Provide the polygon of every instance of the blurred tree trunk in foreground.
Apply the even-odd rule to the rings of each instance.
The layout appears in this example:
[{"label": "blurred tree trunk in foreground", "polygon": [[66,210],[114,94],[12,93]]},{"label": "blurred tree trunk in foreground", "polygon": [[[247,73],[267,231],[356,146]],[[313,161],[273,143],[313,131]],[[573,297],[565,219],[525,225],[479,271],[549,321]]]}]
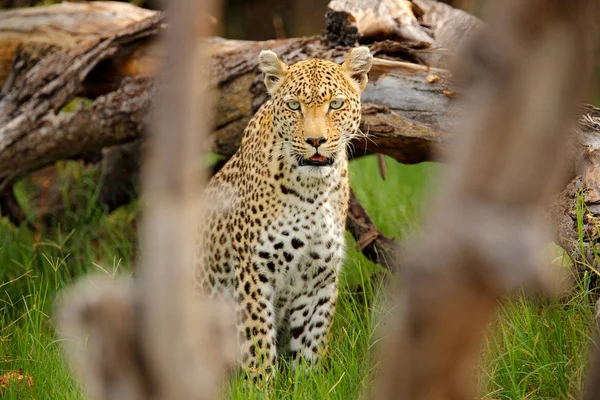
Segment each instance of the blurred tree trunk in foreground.
[{"label": "blurred tree trunk in foreground", "polygon": [[137,277],[131,282],[120,276],[116,281],[95,280],[80,282],[61,298],[58,309],[59,331],[74,369],[94,399],[174,399],[183,400],[219,398],[219,390],[227,368],[232,365],[236,347],[233,330],[234,322],[233,311],[226,313],[224,303],[218,306],[207,299],[193,296],[191,283],[196,226],[200,211],[199,201],[206,179],[204,171],[198,171],[197,162],[205,136],[209,129],[211,95],[204,76],[207,66],[206,48],[199,48],[199,35],[206,36],[210,28],[203,24],[197,25],[200,5],[209,9],[212,2],[181,0],[171,8],[171,27],[166,36],[168,48],[163,76],[157,95],[158,111],[153,119],[153,134],[149,139],[149,152],[144,170],[146,202],[141,233],[142,246]]},{"label": "blurred tree trunk in foreground", "polygon": [[594,1],[562,2],[508,0],[496,3],[489,25],[479,31],[466,49],[455,72],[463,94],[458,133],[448,160],[454,165],[437,187],[422,232],[408,250],[397,310],[381,354],[385,358],[379,383],[375,388],[378,399],[471,399],[476,397],[473,375],[480,352],[483,333],[502,297],[523,289],[528,294],[550,293],[557,273],[543,263],[543,251],[552,234],[545,214],[551,195],[559,190],[568,166],[564,153],[578,113],[579,103],[589,95],[593,42],[591,31],[598,8]]}]

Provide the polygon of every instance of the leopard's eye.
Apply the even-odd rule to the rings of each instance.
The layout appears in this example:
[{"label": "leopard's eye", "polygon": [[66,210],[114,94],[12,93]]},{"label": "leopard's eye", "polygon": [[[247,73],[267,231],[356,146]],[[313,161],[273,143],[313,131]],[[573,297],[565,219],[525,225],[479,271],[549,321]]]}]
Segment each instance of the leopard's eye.
[{"label": "leopard's eye", "polygon": [[290,109],[294,111],[296,111],[300,109],[300,103],[297,101],[288,101],[287,103],[286,101],[286,106]]},{"label": "leopard's eye", "polygon": [[344,102],[340,100],[335,100],[329,103],[331,104],[329,105],[330,109],[335,110],[339,109],[343,106]]}]

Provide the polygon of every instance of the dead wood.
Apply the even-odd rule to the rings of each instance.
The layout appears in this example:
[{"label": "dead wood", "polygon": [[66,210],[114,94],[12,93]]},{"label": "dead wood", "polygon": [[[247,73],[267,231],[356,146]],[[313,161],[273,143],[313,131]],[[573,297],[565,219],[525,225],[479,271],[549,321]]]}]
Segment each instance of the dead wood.
[{"label": "dead wood", "polygon": [[[445,135],[440,131],[448,127],[447,109],[450,99],[444,94],[453,92],[444,70],[440,72],[442,79],[429,83],[424,79],[430,74],[427,69],[411,63],[397,61],[404,59],[414,59],[419,50],[406,45],[383,43],[375,43],[371,46],[376,56],[384,57],[376,60],[371,84],[366,93],[366,105],[369,117],[363,125],[363,130],[373,132],[373,142],[356,142],[358,155],[383,149],[385,153],[401,162],[417,162],[431,159],[433,155],[427,151],[437,148]],[[227,157],[231,156],[239,144],[243,129],[255,111],[266,99],[266,94],[261,85],[258,75],[256,57],[261,50],[270,47],[290,63],[308,57],[318,57],[341,60],[348,50],[343,48],[331,48],[327,42],[319,38],[258,42],[244,42],[215,39],[211,41],[213,58],[213,82],[219,89],[215,129],[211,139],[213,150]],[[162,59],[161,52],[155,44],[142,39],[132,43],[124,43],[102,62],[89,63],[90,72],[80,80],[78,94],[93,98],[99,95],[108,93],[119,87],[125,77],[154,72]],[[77,31],[76,17],[72,17],[68,26],[60,26],[60,20],[52,21],[59,26],[49,27],[49,41],[56,39],[56,44],[49,48],[40,49],[41,44],[33,38],[27,42],[28,36],[20,36],[20,42],[28,59],[39,60],[45,53],[64,48],[66,28]],[[37,29],[41,31],[47,30],[38,17],[27,13],[20,18],[38,21]],[[35,9],[50,9],[59,14],[72,3],[62,3],[60,10],[53,6]],[[14,38],[0,35],[0,46],[14,42]],[[89,36],[74,34],[73,42],[80,36],[85,36],[84,44],[93,41]],[[97,17],[92,7],[86,21]],[[96,38],[110,37],[110,33],[101,31]],[[415,152],[409,151],[408,146],[414,143],[418,146]],[[20,19],[18,14],[10,16],[16,25]],[[8,55],[15,55],[10,46],[6,46]],[[22,75],[21,82],[34,77]],[[81,29],[85,32],[90,27],[85,24]],[[80,15],[74,11],[66,15]],[[68,58],[62,64],[69,64]],[[19,108],[20,104],[10,105]],[[12,84],[13,88],[21,85]]]},{"label": "dead wood", "polygon": [[[114,2],[65,2],[46,7],[39,7],[9,10],[0,12],[0,71],[0,87],[11,72],[15,52],[20,46],[36,60],[40,60],[44,55],[57,49],[70,50],[117,34],[129,25],[158,15],[156,12],[136,7],[128,3]],[[126,60],[122,59],[120,73],[124,76],[130,76],[140,72],[135,70],[146,60],[139,51],[136,63],[130,63]]]},{"label": "dead wood", "polygon": [[[161,16],[135,24],[104,40],[99,40],[68,51],[59,51],[44,58],[28,71],[19,74],[13,80],[13,87],[7,89],[0,102],[0,155],[1,161],[0,190],[12,183],[14,179],[24,173],[59,159],[90,150],[84,146],[93,142],[99,150],[98,141],[113,141],[112,144],[138,139],[152,93],[152,86],[149,81],[141,78],[125,82],[120,90],[98,99],[91,110],[82,110],[66,118],[55,115],[63,106],[74,98],[82,81],[97,64],[116,53],[118,48],[154,34],[160,29]],[[95,121],[96,135],[85,138],[90,125],[90,121]],[[111,135],[101,135],[109,131]]]},{"label": "dead wood", "polygon": [[401,258],[398,257],[401,252],[400,248],[394,239],[390,239],[384,235],[378,230],[366,211],[356,197],[352,189],[350,195],[348,216],[346,223],[346,227],[356,241],[361,251],[368,259],[393,271],[398,271],[401,265]]},{"label": "dead wood", "polygon": [[542,251],[550,235],[543,216],[550,195],[558,189],[566,164],[560,157],[567,143],[577,104],[586,94],[591,65],[589,28],[595,15],[592,1],[572,3],[509,0],[498,2],[492,22],[476,35],[463,60],[465,109],[450,160],[455,166],[446,176],[439,188],[422,233],[409,248],[401,300],[384,353],[386,358],[376,397],[382,399],[471,399],[475,397],[472,377],[484,330],[501,296],[523,288],[530,293],[549,287],[548,271],[540,265]]},{"label": "dead wood", "polygon": [[[587,106],[577,128],[578,146],[576,177],[568,184],[564,190],[554,196],[552,203],[551,221],[556,228],[556,241],[568,254],[578,271],[578,275],[582,277],[585,272],[591,273],[592,281],[597,282],[600,275],[600,259],[597,255],[600,247],[600,232],[599,228],[600,214],[600,153],[599,149],[600,139],[600,109],[592,106]],[[593,283],[593,287],[597,287],[597,283]]]},{"label": "dead wood", "polygon": [[[54,112],[75,96],[79,77],[74,70],[71,76],[66,73],[57,75],[54,87],[70,82],[70,92],[58,92],[51,97],[27,98],[23,89],[14,89],[0,101],[0,117],[7,124],[0,134],[0,166],[0,180],[8,182],[30,171],[55,161],[87,152],[99,151],[103,147],[136,139],[141,135],[145,123],[144,114],[153,95],[153,86],[150,78],[142,77],[122,80],[118,90],[97,98],[91,108],[77,111],[74,115],[53,116]],[[448,109],[452,92],[446,71],[430,71],[425,67],[404,62],[376,59],[372,71],[371,82],[364,94],[362,129],[370,138],[359,138],[354,143],[354,156],[376,152],[388,155],[400,162],[413,163],[432,160],[447,139],[446,129],[451,125]],[[219,89],[215,127],[211,140],[212,150],[228,158],[236,151],[244,128],[255,111],[267,98],[256,72],[256,56],[262,48],[275,47],[286,61],[296,61],[302,57],[316,55],[299,52],[300,45],[319,49],[319,55],[340,58],[345,50],[325,52],[320,39],[284,41],[275,46],[264,43],[240,45],[228,43],[225,48],[236,45],[233,53],[228,52],[214,54],[215,63],[226,66],[237,60],[237,68],[214,78]],[[40,71],[58,71],[43,65],[57,65],[56,60],[66,55],[60,51],[26,74],[23,80],[42,87],[47,75],[35,76]],[[73,124],[84,119],[101,122],[99,126]],[[85,68],[92,70],[101,58],[91,58]],[[434,74],[436,83],[428,83],[426,78]],[[38,86],[30,88],[29,93],[40,93]],[[18,110],[19,115],[13,117],[10,110]],[[73,61],[67,58],[61,65],[69,64]],[[114,107],[122,101],[127,107]],[[69,127],[67,133],[62,133],[62,127]],[[86,132],[91,127],[95,132]],[[36,112],[26,114],[29,109]],[[45,144],[39,147],[41,139]]]},{"label": "dead wood", "polygon": [[[17,177],[58,160],[82,156],[109,146],[134,141],[142,136],[146,128],[150,107],[154,94],[154,80],[142,76],[135,78],[130,78],[124,81],[119,89],[96,99],[89,108],[81,107],[77,111],[64,115],[45,114],[41,120],[23,124],[19,129],[25,134],[0,153],[0,169],[7,172],[0,175],[10,183]],[[13,163],[15,159],[19,160],[18,164]]]},{"label": "dead wood", "polygon": [[369,0],[365,1],[353,0],[333,0],[329,3],[326,15],[326,38],[334,45],[352,46],[359,41],[378,40],[383,39],[401,41],[406,40],[410,41],[431,43],[433,39],[419,23],[413,12],[411,1],[405,0],[396,1],[390,0]]},{"label": "dead wood", "polygon": [[435,0],[414,0],[414,4],[420,8],[421,22],[426,25],[431,29],[434,40],[432,47],[437,51],[427,54],[427,63],[429,65],[441,68],[451,68],[454,57],[483,26],[483,22],[477,18],[466,12]]},{"label": "dead wood", "polygon": [[[0,13],[0,47],[7,50],[0,55],[0,63],[16,55],[4,84],[0,106],[2,121],[17,120],[7,125],[12,133],[0,137],[0,185],[8,187],[17,178],[58,160],[101,154],[104,147],[139,139],[147,123],[145,116],[154,93],[153,74],[163,61],[163,51],[154,40],[155,33],[161,29],[161,18],[153,11],[139,11],[133,6],[121,3],[104,2],[100,3],[71,3]],[[352,158],[371,153],[385,154],[402,163],[415,163],[437,159],[450,142],[454,111],[452,107],[457,91],[447,70],[432,68],[417,63],[448,65],[448,57],[458,50],[457,44],[463,43],[484,25],[476,18],[433,0],[414,0],[412,12],[418,22],[429,26],[434,40],[430,49],[409,42],[388,40],[371,42],[369,46],[376,57],[368,86],[363,95],[363,118],[361,129],[370,136],[358,138],[353,144]],[[345,56],[348,48],[334,47],[325,38],[314,37],[260,42],[246,42],[214,38],[209,40],[212,59],[212,83],[218,90],[214,127],[210,140],[211,150],[227,158],[236,151],[244,128],[255,111],[267,98],[257,70],[257,55],[262,49],[273,48],[285,61],[292,62],[308,57],[321,57],[339,61]],[[16,222],[24,218],[7,188],[0,197],[0,209]],[[93,99],[92,107],[56,115],[54,111],[77,95]],[[358,5],[350,1],[355,14],[377,16],[377,10],[368,11],[368,7],[387,7],[385,1]],[[58,88],[50,97],[34,96],[48,85]],[[107,192],[116,193],[110,180],[100,183]],[[32,111],[25,120],[21,117],[28,106]],[[51,214],[54,210],[46,206],[40,214]],[[126,32],[140,28],[140,34],[136,36]],[[587,131],[597,131],[598,127],[588,126]],[[128,177],[135,179],[136,173],[133,169]],[[121,198],[130,199],[129,190]],[[99,46],[107,46],[99,53]],[[52,76],[53,83],[46,82]]]}]

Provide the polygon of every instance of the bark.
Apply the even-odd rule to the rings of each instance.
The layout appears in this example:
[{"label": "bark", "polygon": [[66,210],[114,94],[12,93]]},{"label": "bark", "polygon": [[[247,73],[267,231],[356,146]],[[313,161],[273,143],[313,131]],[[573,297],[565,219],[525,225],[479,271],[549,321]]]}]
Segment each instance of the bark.
[{"label": "bark", "polygon": [[[0,154],[0,169],[7,172],[1,176],[9,183],[13,181],[12,177],[20,176],[58,160],[76,157],[113,145],[130,142],[140,138],[144,133],[154,92],[154,80],[144,77],[126,79],[119,89],[96,99],[89,108],[82,108],[70,114],[54,116],[47,115],[40,121],[24,125],[21,129],[26,132],[22,136]],[[14,163],[15,158],[19,160],[18,165]],[[46,139],[52,134],[52,140]]]},{"label": "bark", "polygon": [[383,39],[402,41],[403,40],[431,43],[433,39],[425,28],[421,26],[413,12],[411,1],[405,0],[396,1],[390,0],[368,0],[364,1],[354,0],[333,0],[329,3],[326,15],[326,37],[334,45],[351,46],[360,41]]},{"label": "bark", "polygon": [[[70,50],[95,41],[115,35],[132,23],[156,16],[157,12],[139,8],[127,3],[113,2],[104,2],[82,3],[66,2],[49,6],[10,10],[0,12],[0,76],[0,86],[11,72],[15,52],[20,46],[32,53],[39,60],[49,50]],[[123,60],[121,73],[126,76],[131,76],[134,67]],[[139,56],[136,64],[140,65]]]},{"label": "bark", "polygon": [[[0,103],[0,190],[13,182],[15,178],[29,171],[70,155],[104,147],[106,141],[121,142],[138,138],[152,93],[152,86],[149,81],[142,78],[124,82],[119,90],[97,99],[90,110],[81,110],[67,117],[56,114],[61,108],[75,97],[82,81],[96,65],[116,53],[119,48],[154,34],[160,29],[161,16],[136,23],[107,39],[85,44],[73,50],[55,52],[39,61],[34,67],[26,71],[19,72],[19,58],[14,64],[13,77]],[[97,122],[91,126],[99,132],[86,138],[90,121]],[[111,131],[109,136],[102,136],[103,131]]]},{"label": "bark", "polygon": [[466,12],[435,0],[414,0],[414,4],[420,8],[421,22],[431,28],[434,39],[433,45],[438,51],[429,55],[427,61],[429,65],[444,68],[450,68],[454,57],[484,25],[482,21]]}]

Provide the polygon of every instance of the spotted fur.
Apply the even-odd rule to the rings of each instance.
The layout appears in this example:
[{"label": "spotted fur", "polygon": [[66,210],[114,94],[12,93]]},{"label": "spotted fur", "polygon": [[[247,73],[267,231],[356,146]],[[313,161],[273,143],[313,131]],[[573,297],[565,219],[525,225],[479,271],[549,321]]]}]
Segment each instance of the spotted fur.
[{"label": "spotted fur", "polygon": [[346,145],[357,133],[361,116],[360,107],[360,94],[366,85],[372,58],[366,47],[354,49],[342,65],[319,59],[309,59],[289,66],[280,61],[272,51],[264,51],[259,55],[260,67],[265,74],[265,84],[272,97],[258,111],[246,127],[240,149],[212,179],[206,192],[208,211],[200,226],[200,256],[196,269],[196,288],[215,297],[224,296],[233,298],[236,306],[236,323],[242,363],[249,370],[267,371],[275,364],[277,355],[289,353],[295,364],[300,356],[313,365],[324,351],[337,300],[339,273],[345,252],[344,231],[349,193]]}]

